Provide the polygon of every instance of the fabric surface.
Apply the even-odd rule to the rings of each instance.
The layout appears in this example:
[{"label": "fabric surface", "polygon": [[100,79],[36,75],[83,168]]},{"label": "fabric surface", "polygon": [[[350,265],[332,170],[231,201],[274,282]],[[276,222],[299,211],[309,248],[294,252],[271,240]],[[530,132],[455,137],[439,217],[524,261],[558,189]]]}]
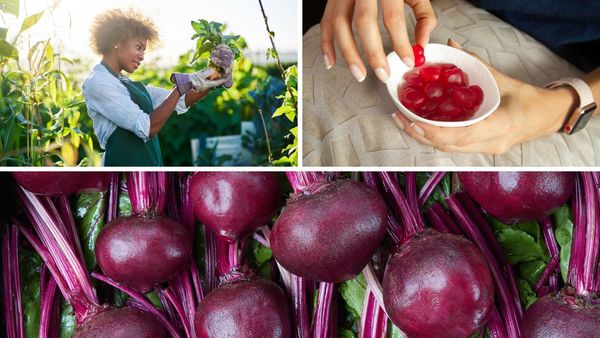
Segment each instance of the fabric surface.
[{"label": "fabric surface", "polygon": [[[530,166],[600,166],[600,118],[592,118],[585,129],[570,137],[560,133],[514,146],[502,155],[446,153],[415,141],[395,126],[390,115],[397,110],[390,98],[385,87],[374,75],[372,69],[363,83],[359,83],[352,77],[342,57],[338,57],[336,65],[328,71],[324,67],[320,49],[320,28],[317,24],[303,36],[303,165],[308,166]],[[553,80],[569,76],[581,77],[583,73],[531,37],[521,32],[495,16],[462,0],[437,0],[432,2],[440,23],[431,38],[430,42],[445,43],[449,37],[479,55],[497,69],[517,79],[540,86]],[[391,42],[380,19],[379,24],[385,51],[391,51]],[[409,33],[412,39],[415,20],[411,11],[407,9]]]}]

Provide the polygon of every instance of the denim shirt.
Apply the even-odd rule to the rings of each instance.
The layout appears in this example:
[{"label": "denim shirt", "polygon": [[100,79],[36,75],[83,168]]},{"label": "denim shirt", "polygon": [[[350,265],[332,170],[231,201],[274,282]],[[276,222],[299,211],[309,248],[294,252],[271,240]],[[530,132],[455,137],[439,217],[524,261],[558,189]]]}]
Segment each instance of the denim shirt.
[{"label": "denim shirt", "polygon": [[536,39],[560,56],[567,60],[584,72],[589,72],[600,67],[600,0],[537,0],[533,1],[521,0],[469,0],[476,6],[487,10],[493,14]]},{"label": "denim shirt", "polygon": [[[105,150],[106,142],[117,127],[129,130],[144,141],[148,141],[150,130],[150,115],[143,112],[138,105],[133,102],[125,86],[102,65],[98,63],[83,84],[83,94],[85,98],[88,114],[93,122],[93,126],[101,148]],[[145,86],[151,97],[154,110],[169,96],[170,91],[162,88]],[[186,113],[185,94],[177,102],[175,110],[179,114]]]}]

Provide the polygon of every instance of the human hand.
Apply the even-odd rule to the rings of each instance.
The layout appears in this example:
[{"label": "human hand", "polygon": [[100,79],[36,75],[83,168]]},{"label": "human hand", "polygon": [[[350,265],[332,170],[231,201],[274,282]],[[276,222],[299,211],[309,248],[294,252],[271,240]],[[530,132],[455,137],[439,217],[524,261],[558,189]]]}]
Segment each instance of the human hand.
[{"label": "human hand", "polygon": [[[554,89],[549,89],[537,87],[512,78],[496,70],[483,61],[491,72],[499,87],[501,98],[501,103],[497,110],[486,119],[470,126],[454,128],[437,127],[423,122],[412,122],[401,113],[393,114],[394,122],[412,138],[446,152],[478,152],[492,154],[501,154],[507,151],[511,146],[536,138],[553,134],[561,128],[569,111],[573,110],[578,101],[578,95],[569,87],[561,87]],[[464,50],[456,42],[449,40],[447,45]],[[478,58],[478,56],[465,50],[468,53]]]},{"label": "human hand", "polygon": [[[366,68],[359,55],[352,30],[352,24],[355,24],[368,62],[379,79],[384,82],[389,78],[390,71],[378,26],[378,0],[328,0],[321,22],[321,48],[325,66],[329,69],[335,64],[336,60],[334,45],[334,39],[338,43],[345,61],[354,77],[361,83],[365,78],[367,73]],[[415,38],[416,43],[422,46],[427,44],[431,33],[437,24],[436,16],[429,0],[381,0],[383,22],[390,36],[393,49],[409,67],[415,66],[412,48],[408,35],[404,7],[405,2],[411,7],[416,17]]]},{"label": "human hand", "polygon": [[224,77],[216,79],[211,79],[213,75],[217,73],[214,69],[210,68],[205,69],[195,73],[191,74],[189,78],[192,84],[192,90],[197,92],[206,90],[225,84],[229,79],[229,77]]}]

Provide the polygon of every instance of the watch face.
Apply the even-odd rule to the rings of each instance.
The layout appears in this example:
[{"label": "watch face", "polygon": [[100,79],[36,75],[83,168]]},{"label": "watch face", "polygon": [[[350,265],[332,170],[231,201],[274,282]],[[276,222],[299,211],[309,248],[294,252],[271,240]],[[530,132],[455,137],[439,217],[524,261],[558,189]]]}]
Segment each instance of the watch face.
[{"label": "watch face", "polygon": [[592,103],[581,108],[581,110],[577,115],[577,112],[573,112],[578,116],[574,124],[568,123],[564,129],[567,134],[572,134],[584,128],[587,123],[592,116],[596,108],[596,104]]}]

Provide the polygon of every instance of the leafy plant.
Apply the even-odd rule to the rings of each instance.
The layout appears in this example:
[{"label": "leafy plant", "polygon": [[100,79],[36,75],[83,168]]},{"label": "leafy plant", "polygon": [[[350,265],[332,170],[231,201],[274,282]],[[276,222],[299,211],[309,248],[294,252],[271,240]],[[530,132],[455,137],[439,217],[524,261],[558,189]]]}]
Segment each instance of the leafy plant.
[{"label": "leafy plant", "polygon": [[236,61],[242,57],[241,48],[245,48],[245,40],[238,35],[227,35],[223,34],[226,26],[220,23],[201,19],[198,21],[192,21],[191,24],[196,33],[192,36],[192,40],[196,39],[196,51],[191,61],[192,63],[199,59],[206,62],[210,57],[212,51],[216,49],[219,45],[225,45],[230,48]]}]

